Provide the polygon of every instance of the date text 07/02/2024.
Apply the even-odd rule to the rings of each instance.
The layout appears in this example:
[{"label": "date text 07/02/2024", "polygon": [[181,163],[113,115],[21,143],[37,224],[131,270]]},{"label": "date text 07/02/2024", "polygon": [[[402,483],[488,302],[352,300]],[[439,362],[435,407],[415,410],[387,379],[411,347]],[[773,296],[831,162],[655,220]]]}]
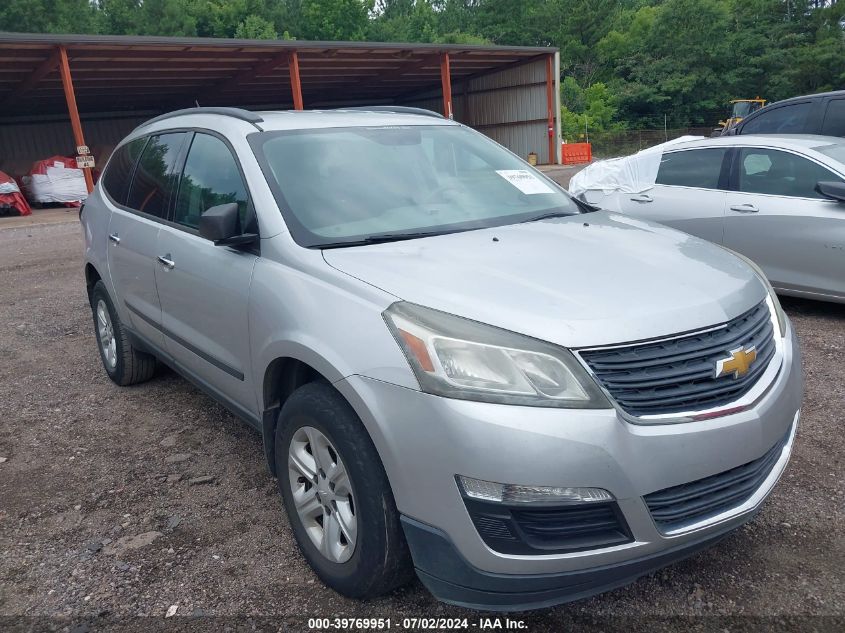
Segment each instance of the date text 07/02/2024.
[{"label": "date text 07/02/2024", "polygon": [[481,617],[476,620],[465,618],[407,617],[400,620],[393,620],[389,618],[309,618],[308,623],[308,628],[314,630],[389,630],[393,629],[402,630],[527,630],[527,624],[523,619],[504,617]]}]

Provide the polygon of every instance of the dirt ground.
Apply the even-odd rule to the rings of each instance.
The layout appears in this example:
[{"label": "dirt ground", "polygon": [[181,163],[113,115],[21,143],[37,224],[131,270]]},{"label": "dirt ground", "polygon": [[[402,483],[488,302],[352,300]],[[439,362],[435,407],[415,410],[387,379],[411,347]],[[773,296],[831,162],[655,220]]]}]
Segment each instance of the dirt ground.
[{"label": "dirt ground", "polygon": [[[84,631],[114,629],[309,630],[309,617],[391,617],[391,629],[404,630],[403,618],[437,616],[467,617],[470,628],[483,629],[487,615],[441,605],[417,582],[391,596],[365,603],[346,600],[320,584],[298,552],[273,481],[265,468],[259,435],[164,366],[153,380],[137,387],[118,388],[109,381],[99,362],[82,275],[82,236],[77,221],[0,229],[0,629]],[[510,618],[530,631],[619,630],[845,630],[845,508],[843,408],[845,401],[845,305],[783,300],[803,344],[807,385],[803,418],[791,464],[760,516],[714,548],[620,589],[585,601]]]}]

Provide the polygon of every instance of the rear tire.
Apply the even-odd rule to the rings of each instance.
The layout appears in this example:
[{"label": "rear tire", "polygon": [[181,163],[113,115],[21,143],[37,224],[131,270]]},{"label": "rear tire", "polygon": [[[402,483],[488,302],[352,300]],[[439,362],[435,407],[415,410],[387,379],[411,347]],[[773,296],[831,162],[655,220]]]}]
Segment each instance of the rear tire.
[{"label": "rear tire", "polygon": [[[297,389],[287,400],[282,408],[276,429],[275,461],[278,484],[296,540],[303,555],[321,580],[332,589],[351,598],[366,599],[376,597],[399,587],[413,578],[413,568],[389,482],[376,449],[362,423],[346,400],[331,386],[322,382],[311,382]],[[333,520],[342,526],[332,530]],[[348,547],[354,538],[354,547]]]},{"label": "rear tire", "polygon": [[104,283],[100,279],[94,286],[91,293],[91,305],[98,346],[102,363],[110,379],[121,387],[139,383],[149,380],[155,372],[156,360],[153,355],[143,352],[133,347],[114,307]]}]

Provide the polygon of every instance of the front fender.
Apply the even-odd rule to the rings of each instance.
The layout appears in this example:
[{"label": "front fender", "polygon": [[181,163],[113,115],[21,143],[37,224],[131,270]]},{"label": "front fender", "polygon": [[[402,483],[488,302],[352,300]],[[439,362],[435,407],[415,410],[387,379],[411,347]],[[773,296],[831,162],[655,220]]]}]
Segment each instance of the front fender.
[{"label": "front fender", "polygon": [[[255,268],[250,291],[250,335],[255,383],[260,385],[268,367],[277,358],[293,358],[307,364],[332,383],[351,375],[357,374],[416,389],[418,384],[401,350],[385,324],[381,313],[397,298],[334,269],[325,263],[318,251],[307,251],[301,262],[280,263],[268,257],[261,257]],[[263,392],[257,401],[265,402]]]},{"label": "front fender", "polygon": [[[356,410],[360,404],[342,389],[344,377],[360,375],[418,390],[418,384],[402,352],[383,320],[382,311],[397,298],[329,267],[318,252],[310,251],[303,254],[304,261],[275,261],[272,247],[266,249],[262,242],[262,258],[257,262],[251,282],[249,320],[252,369],[257,391],[256,401],[260,403],[265,453],[272,473],[274,469],[274,432],[280,408],[265,393],[274,386],[265,380],[272,365],[277,359],[291,359],[305,364],[340,389]],[[367,428],[371,435],[378,435],[378,429]]]}]

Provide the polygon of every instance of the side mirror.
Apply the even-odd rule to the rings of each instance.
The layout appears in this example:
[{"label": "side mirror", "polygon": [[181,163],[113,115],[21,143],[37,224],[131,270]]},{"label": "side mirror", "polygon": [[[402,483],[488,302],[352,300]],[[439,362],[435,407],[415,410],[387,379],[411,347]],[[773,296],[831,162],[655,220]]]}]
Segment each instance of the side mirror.
[{"label": "side mirror", "polygon": [[240,232],[239,223],[239,206],[235,203],[228,203],[209,208],[201,216],[199,222],[199,230],[200,236],[211,241],[217,246],[231,246],[247,244],[255,241],[259,237],[254,234],[244,234]]},{"label": "side mirror", "polygon": [[845,182],[825,181],[816,183],[815,191],[826,197],[834,200],[838,202],[845,202]]}]

